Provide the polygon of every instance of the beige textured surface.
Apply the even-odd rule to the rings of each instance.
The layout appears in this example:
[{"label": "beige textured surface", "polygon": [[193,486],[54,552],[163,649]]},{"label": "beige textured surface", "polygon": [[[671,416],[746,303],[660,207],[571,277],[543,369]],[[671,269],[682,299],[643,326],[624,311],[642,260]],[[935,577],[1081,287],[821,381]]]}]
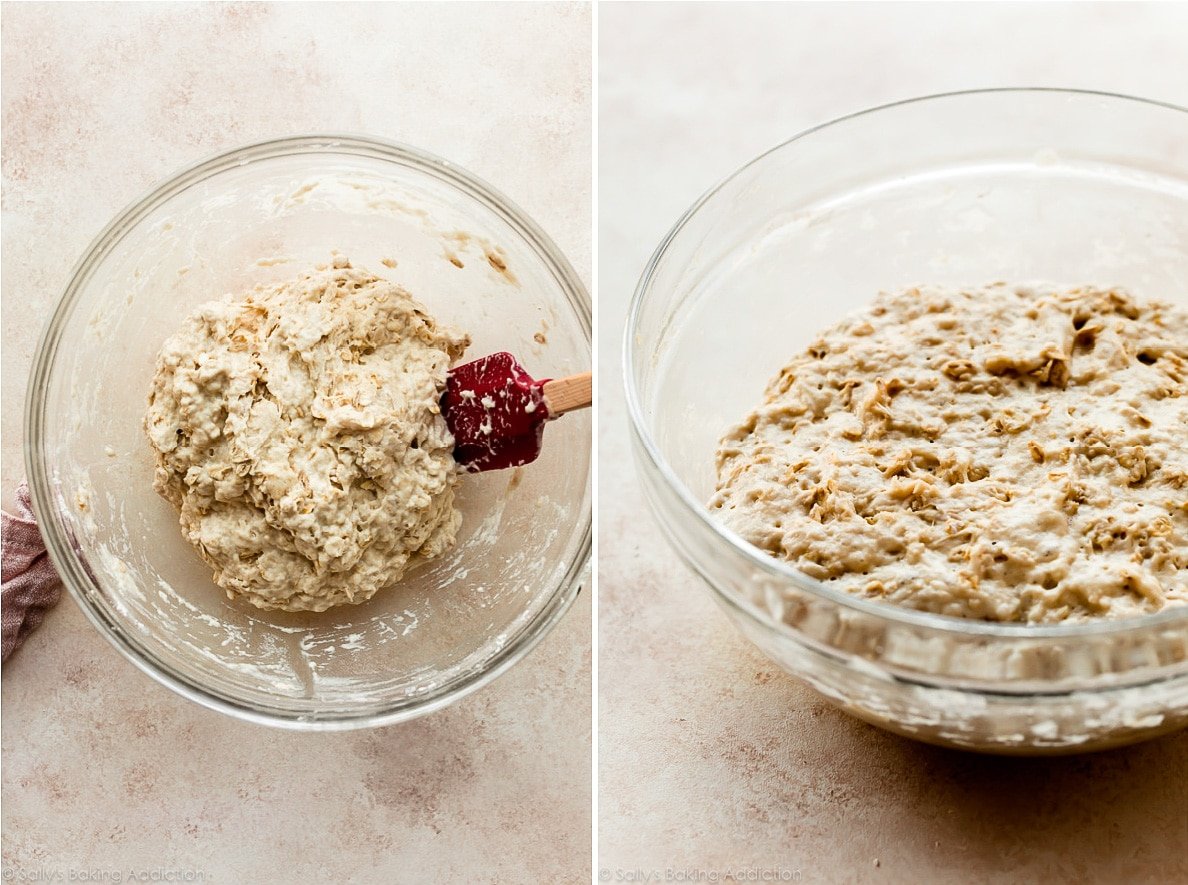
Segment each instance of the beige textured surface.
[{"label": "beige textured surface", "polygon": [[[867,308],[826,329],[770,379],[763,402],[723,436],[717,451],[718,490],[708,504],[720,521],[763,551],[844,592],[939,614],[985,620],[1039,623],[1133,617],[1188,603],[1188,453],[1181,448],[1188,419],[1188,311],[1120,289],[998,284],[977,288],[921,286],[877,295]],[[796,624],[795,604],[772,603],[772,616]]]},{"label": "beige textured surface", "polygon": [[1188,72],[1180,57],[1188,31],[1188,8],[1172,5],[803,5],[623,7],[600,7],[600,515],[600,867],[613,882],[617,871],[799,870],[803,882],[1167,882],[1188,880],[1188,732],[1110,754],[1043,761],[984,758],[924,746],[880,732],[824,705],[749,646],[670,550],[644,508],[630,460],[619,372],[621,329],[628,298],[648,256],[681,212],[716,180],[802,128],[863,107],[915,95],[982,86],[1046,84],[1115,90],[1188,104]]},{"label": "beige textured surface", "polygon": [[438,323],[405,289],[339,257],[330,270],[308,270],[279,286],[260,287],[229,300],[208,302],[193,311],[160,349],[144,424],[156,457],[155,489],[179,509],[182,531],[230,597],[240,596],[260,608],[322,611],[331,606],[362,602],[402,579],[411,562],[435,558],[455,545],[462,515],[453,502],[460,471],[454,457],[455,441],[439,408],[450,365],[460,359],[470,340],[466,333]]},{"label": "beige textured surface", "polygon": [[[184,701],[138,672],[101,638],[67,597],[4,669],[3,868],[55,872],[201,870],[207,882],[331,881],[585,881],[589,876],[590,770],[590,594],[585,592],[562,623],[527,659],[487,688],[443,712],[407,725],[344,735],[298,735],[242,724]],[[253,139],[314,130],[357,131],[407,142],[451,158],[504,191],[548,231],[588,281],[590,262],[590,10],[578,6],[229,5],[75,6],[8,4],[3,7],[4,215],[3,284],[3,502],[8,507],[21,474],[20,430],[26,378],[38,332],[83,248],[116,211],[180,166]]]}]

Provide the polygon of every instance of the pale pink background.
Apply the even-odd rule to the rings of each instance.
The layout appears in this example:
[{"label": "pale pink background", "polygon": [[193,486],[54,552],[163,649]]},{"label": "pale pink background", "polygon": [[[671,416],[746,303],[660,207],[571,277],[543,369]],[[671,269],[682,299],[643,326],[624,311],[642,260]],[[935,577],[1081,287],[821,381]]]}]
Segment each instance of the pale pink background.
[{"label": "pale pink background", "polygon": [[600,6],[599,128],[600,582],[599,662],[600,866],[612,882],[635,876],[739,870],[800,872],[802,882],[1038,882],[1167,883],[1188,881],[1188,733],[1109,754],[1044,761],[987,758],[935,749],[880,732],[825,705],[747,644],[669,548],[644,507],[629,455],[618,354],[627,301],[649,255],[681,213],[709,186],[761,152],[810,125],[876,104],[954,89],[1014,85],[1068,86],[1120,91],[1188,105],[1188,7],[1184,4],[811,4]]},{"label": "pale pink background", "polygon": [[[3,503],[9,508],[22,470],[20,443],[24,388],[38,332],[78,257],[115,212],[181,166],[250,140],[313,131],[361,132],[410,143],[452,159],[510,196],[548,231],[588,283],[590,275],[591,9],[580,5],[205,4],[9,4],[3,10]],[[543,644],[497,682],[447,710],[404,726],[351,734],[301,735],[239,723],[184,701],[134,669],[94,630],[67,596],[3,670],[3,868],[29,872],[199,870],[207,882],[588,881],[590,873],[590,595],[587,591]]]}]

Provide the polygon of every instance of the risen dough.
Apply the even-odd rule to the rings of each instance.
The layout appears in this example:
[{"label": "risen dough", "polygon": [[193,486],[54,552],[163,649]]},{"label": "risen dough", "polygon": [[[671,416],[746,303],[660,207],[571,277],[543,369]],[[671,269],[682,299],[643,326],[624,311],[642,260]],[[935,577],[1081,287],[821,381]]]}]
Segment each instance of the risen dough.
[{"label": "risen dough", "polygon": [[991,620],[1040,623],[1136,615],[1188,602],[1188,312],[1163,303],[1138,301],[1119,289],[995,285],[979,289],[920,288],[878,297],[872,307],[826,331],[769,384],[765,404],[723,438],[717,457],[719,486],[710,506],[742,537],[808,574],[853,594],[944,614]]},{"label": "risen dough", "polygon": [[462,515],[454,508],[455,465],[452,439],[438,408],[449,365],[463,353],[469,338],[436,323],[405,290],[338,259],[333,266],[277,286],[260,287],[238,298],[205,304],[192,313],[161,349],[144,424],[157,458],[155,489],[179,508],[182,528],[230,597],[241,597],[261,608],[320,611],[339,603],[360,603],[400,578],[414,557],[435,557],[454,544]]}]

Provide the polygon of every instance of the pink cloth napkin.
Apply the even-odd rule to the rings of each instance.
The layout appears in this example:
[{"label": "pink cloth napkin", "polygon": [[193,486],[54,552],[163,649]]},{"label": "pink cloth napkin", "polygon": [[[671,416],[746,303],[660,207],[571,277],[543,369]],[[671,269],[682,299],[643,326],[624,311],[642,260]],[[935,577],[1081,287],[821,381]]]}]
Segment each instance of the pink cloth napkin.
[{"label": "pink cloth napkin", "polygon": [[17,491],[17,516],[2,511],[0,526],[2,533],[2,551],[0,557],[2,568],[2,584],[0,588],[0,621],[2,625],[2,660],[6,660],[40,624],[46,612],[60,600],[61,583],[44,546],[32,509],[27,484],[22,481]]}]

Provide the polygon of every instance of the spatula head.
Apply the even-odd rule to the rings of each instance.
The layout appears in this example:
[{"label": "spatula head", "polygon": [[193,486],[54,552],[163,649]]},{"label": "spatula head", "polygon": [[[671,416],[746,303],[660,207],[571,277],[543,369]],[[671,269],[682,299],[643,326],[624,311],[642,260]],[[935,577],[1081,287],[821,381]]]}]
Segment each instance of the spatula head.
[{"label": "spatula head", "polygon": [[455,439],[454,459],[471,473],[519,466],[534,461],[540,453],[544,425],[549,416],[542,389],[548,379],[534,380],[509,352],[499,352],[454,368],[449,372],[446,389],[441,401],[442,413]]}]

